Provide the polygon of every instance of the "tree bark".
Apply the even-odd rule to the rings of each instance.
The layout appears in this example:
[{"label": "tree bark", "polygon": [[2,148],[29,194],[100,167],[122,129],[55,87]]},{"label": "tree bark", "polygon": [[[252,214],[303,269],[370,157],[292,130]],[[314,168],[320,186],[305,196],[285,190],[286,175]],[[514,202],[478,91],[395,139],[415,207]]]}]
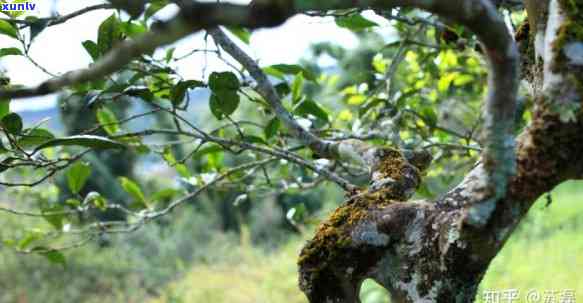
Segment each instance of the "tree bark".
[{"label": "tree bark", "polygon": [[[543,84],[530,83],[535,106],[531,123],[517,138],[516,157],[516,172],[506,183],[507,192],[495,199],[495,208],[484,224],[473,224],[473,217],[482,215],[490,210],[483,206],[484,195],[489,195],[479,183],[487,173],[483,164],[477,165],[457,187],[435,201],[421,201],[407,202],[392,189],[381,195],[365,190],[350,198],[319,226],[314,238],[307,243],[300,255],[300,286],[312,303],[325,302],[359,302],[358,296],[361,283],[368,278],[374,279],[391,293],[392,302],[472,302],[475,298],[478,287],[490,263],[537,198],[562,182],[571,179],[580,179],[583,173],[583,142],[580,135],[583,131],[583,119],[580,109],[583,93],[583,68],[581,48],[583,44],[583,4],[577,1],[526,1],[533,35],[539,35],[535,53],[538,58],[527,58],[531,70]],[[407,161],[401,157],[383,158],[381,168],[396,167],[400,170]],[[574,104],[576,109],[565,115]],[[390,177],[400,180],[398,174]]]}]

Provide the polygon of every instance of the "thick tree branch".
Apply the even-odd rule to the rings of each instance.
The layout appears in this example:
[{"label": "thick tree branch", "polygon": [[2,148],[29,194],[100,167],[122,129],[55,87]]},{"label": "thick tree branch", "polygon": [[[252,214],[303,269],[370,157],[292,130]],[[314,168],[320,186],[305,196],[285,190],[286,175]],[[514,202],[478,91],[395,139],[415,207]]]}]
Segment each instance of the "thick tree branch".
[{"label": "thick tree branch", "polygon": [[[484,120],[485,120],[483,161],[485,172],[481,185],[474,188],[475,206],[466,218],[471,225],[482,226],[487,223],[496,206],[496,201],[504,195],[507,178],[514,173],[514,142],[512,134],[518,81],[518,55],[516,46],[503,21],[498,15],[495,6],[488,0],[457,1],[395,0],[391,1],[369,0],[354,1],[350,0],[340,0],[323,3],[319,2],[283,0],[284,1],[257,1],[248,6],[219,3],[206,3],[190,2],[182,4],[179,15],[139,38],[122,43],[103,58],[88,68],[76,71],[48,80],[35,88],[0,90],[0,99],[27,97],[48,94],[72,85],[100,78],[119,70],[133,59],[141,54],[154,51],[157,47],[171,43],[181,38],[204,28],[211,28],[219,24],[236,25],[252,28],[277,26],[296,13],[317,10],[361,8],[389,9],[395,6],[409,6],[423,9],[465,25],[476,34],[483,44],[490,64],[489,83],[489,93],[485,104]],[[329,157],[346,151],[348,155],[357,155],[368,150],[351,142],[346,146],[339,145],[337,149],[331,149],[330,145],[298,127],[278,101],[276,95],[258,68],[247,64],[255,77],[259,77],[260,87],[280,118],[300,140],[307,142],[309,146]],[[377,159],[368,160],[370,166],[374,165]],[[359,158],[370,159],[369,155]],[[254,63],[251,59],[243,62]]]},{"label": "thick tree branch", "polygon": [[583,170],[583,162],[579,159],[583,151],[583,143],[580,139],[583,128],[583,111],[575,111],[575,120],[567,121],[553,108],[566,102],[581,103],[583,90],[575,84],[583,82],[582,64],[567,57],[569,45],[581,45],[581,35],[571,34],[575,27],[581,27],[583,5],[577,2],[552,0],[539,2],[550,2],[548,21],[543,20],[544,45],[541,60],[551,68],[544,70],[544,78],[558,79],[544,92],[536,96],[532,122],[518,138],[516,167],[518,172],[507,181],[507,193],[499,198],[486,225],[474,224],[466,219],[479,199],[482,180],[487,171],[483,164],[477,165],[458,186],[433,203],[389,201],[372,196],[346,203],[321,225],[315,237],[305,247],[300,258],[300,284],[312,302],[359,302],[358,295],[359,286],[364,279],[372,277],[391,292],[392,302],[473,302],[480,282],[493,258],[500,250],[512,232],[539,196],[566,180],[580,177]]},{"label": "thick tree branch", "polygon": [[90,6],[83,8],[79,10],[66,15],[43,18],[33,21],[28,20],[16,19],[0,18],[0,20],[15,24],[20,24],[24,26],[22,27],[30,26],[38,22],[46,22],[46,26],[52,26],[61,24],[66,22],[72,19],[90,12],[103,9],[111,9],[114,7],[109,4],[99,4]]}]

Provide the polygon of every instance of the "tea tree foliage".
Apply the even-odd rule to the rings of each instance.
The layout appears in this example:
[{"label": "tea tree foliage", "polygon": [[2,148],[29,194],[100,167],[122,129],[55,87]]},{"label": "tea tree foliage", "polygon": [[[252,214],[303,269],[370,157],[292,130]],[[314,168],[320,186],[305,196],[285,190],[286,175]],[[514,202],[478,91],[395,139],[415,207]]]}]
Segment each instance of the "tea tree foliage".
[{"label": "tea tree foliage", "polygon": [[[62,250],[78,247],[109,233],[129,233],[162,218],[171,218],[173,212],[208,195],[231,205],[252,207],[267,193],[302,195],[325,185],[333,185],[347,197],[329,219],[324,220],[299,257],[300,287],[311,302],[357,302],[361,281],[370,277],[389,290],[395,302],[464,302],[473,300],[484,271],[536,198],[565,180],[581,178],[580,141],[581,61],[577,53],[582,43],[578,31],[582,6],[576,1],[418,1],[329,1],[257,0],[247,4],[160,0],[110,1],[67,14],[41,18],[28,13],[2,12],[0,35],[17,43],[15,47],[0,48],[0,58],[22,56],[51,78],[30,88],[10,82],[10,69],[0,79],[1,183],[8,191],[57,192],[50,195],[39,194],[36,203],[0,205],[0,210],[11,215],[36,217],[49,223],[46,229],[29,232],[20,237],[3,239],[5,246],[20,252],[44,254],[51,262],[66,263]],[[252,43],[255,29],[276,27],[298,14],[332,23],[356,35],[359,45],[348,49],[341,40],[314,44],[298,63],[261,64],[261,59],[250,56],[247,50],[263,46]],[[28,53],[37,35],[97,10],[112,11],[95,29],[97,40],[78,41],[93,63],[77,70],[52,74]],[[9,108],[15,102],[34,102],[25,98],[57,93],[69,129],[61,135],[39,123],[29,124]],[[285,204],[286,221],[300,232],[318,206],[301,201]],[[191,66],[205,71],[200,78],[185,78],[183,61],[192,56],[211,56],[225,63],[226,68],[206,71],[207,66]],[[148,183],[156,174],[136,175],[133,167],[152,162],[165,164],[159,187]],[[192,45],[186,54],[173,46],[176,41],[198,32],[205,33],[205,45]],[[164,21],[159,18],[160,11],[173,6],[177,13]],[[266,45],[272,50],[286,52],[277,45]]]}]

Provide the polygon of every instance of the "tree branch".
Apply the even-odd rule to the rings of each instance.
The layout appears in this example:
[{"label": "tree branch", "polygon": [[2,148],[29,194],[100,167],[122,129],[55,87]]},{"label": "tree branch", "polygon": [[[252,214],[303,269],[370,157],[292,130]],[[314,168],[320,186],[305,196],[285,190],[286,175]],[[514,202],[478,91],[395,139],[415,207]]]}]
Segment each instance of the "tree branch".
[{"label": "tree branch", "polygon": [[[179,14],[170,21],[162,24],[155,29],[134,40],[127,41],[121,44],[92,66],[51,79],[34,88],[0,90],[0,99],[27,97],[48,94],[72,85],[96,79],[117,71],[133,59],[141,54],[154,51],[158,47],[170,43],[204,28],[211,28],[218,25],[236,25],[249,28],[270,27],[277,26],[296,13],[308,11],[356,8],[368,8],[387,9],[397,6],[406,6],[420,8],[460,23],[475,33],[483,44],[490,64],[489,83],[489,93],[485,104],[484,121],[485,119],[483,163],[486,172],[481,188],[477,189],[480,207],[468,221],[471,225],[482,225],[487,222],[495,206],[496,200],[504,195],[507,178],[515,172],[513,131],[516,94],[518,83],[518,54],[515,44],[502,19],[498,15],[495,7],[489,0],[455,1],[398,0],[388,1],[375,0],[315,2],[283,0],[285,1],[257,1],[248,6],[220,3],[206,3],[190,2],[183,4]],[[279,112],[284,122],[317,149],[331,155],[335,154],[324,142],[297,128],[289,120],[289,113]],[[354,148],[350,145],[343,149],[339,145],[338,152]],[[263,87],[270,94],[269,87]]]},{"label": "tree branch", "polygon": [[309,147],[321,157],[334,159],[338,157],[337,149],[334,142],[328,142],[321,139],[299,125],[293,116],[283,105],[275,89],[265,74],[256,62],[240,48],[219,28],[208,29],[208,31],[218,45],[221,47],[243,66],[257,82],[257,88],[262,97],[267,101],[274,111],[276,115],[283,123],[291,133],[293,137],[297,138],[300,142]]}]

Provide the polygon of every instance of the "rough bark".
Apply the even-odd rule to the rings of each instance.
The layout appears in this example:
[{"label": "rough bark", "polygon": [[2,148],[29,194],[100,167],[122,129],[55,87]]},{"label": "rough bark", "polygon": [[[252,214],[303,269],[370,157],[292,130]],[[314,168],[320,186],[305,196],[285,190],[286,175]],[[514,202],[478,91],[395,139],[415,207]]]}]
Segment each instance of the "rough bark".
[{"label": "rough bark", "polygon": [[[572,50],[583,47],[583,4],[579,1],[551,1],[526,2],[529,13],[537,16],[531,20],[532,35],[540,35],[536,52],[537,60],[530,58],[533,71],[543,84],[531,83],[535,107],[531,124],[517,137],[516,158],[516,174],[506,181],[507,192],[495,199],[495,208],[484,224],[472,224],[472,216],[483,211],[484,189],[480,184],[487,172],[482,164],[474,168],[459,185],[436,201],[422,201],[406,202],[406,196],[400,195],[399,188],[392,188],[381,194],[364,190],[346,202],[319,226],[314,238],[307,243],[300,256],[300,286],[311,302],[359,302],[358,296],[361,283],[368,278],[373,279],[390,291],[393,302],[473,302],[478,286],[490,263],[537,198],[563,181],[580,178],[583,171],[583,140],[579,137],[583,130],[583,117],[578,109],[573,114],[575,119],[561,119],[561,112],[569,105],[580,105],[583,92],[583,65],[580,54]],[[382,157],[376,172],[381,173],[392,167],[401,172],[408,164],[404,156]],[[398,181],[403,179],[403,173],[390,176]],[[536,68],[538,59],[545,69]],[[418,168],[413,174],[421,174]],[[416,186],[416,181],[407,186]]]}]

